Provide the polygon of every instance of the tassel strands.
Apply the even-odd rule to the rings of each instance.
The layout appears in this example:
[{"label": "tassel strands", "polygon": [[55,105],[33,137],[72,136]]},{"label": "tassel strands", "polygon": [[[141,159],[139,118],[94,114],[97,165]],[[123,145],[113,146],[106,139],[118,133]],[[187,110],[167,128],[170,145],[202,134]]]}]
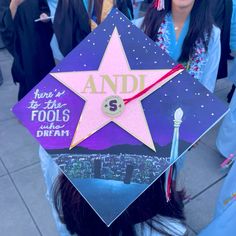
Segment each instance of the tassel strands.
[{"label": "tassel strands", "polygon": [[155,0],[154,2],[154,6],[153,7],[157,9],[159,11],[166,9],[165,8],[164,0]]}]

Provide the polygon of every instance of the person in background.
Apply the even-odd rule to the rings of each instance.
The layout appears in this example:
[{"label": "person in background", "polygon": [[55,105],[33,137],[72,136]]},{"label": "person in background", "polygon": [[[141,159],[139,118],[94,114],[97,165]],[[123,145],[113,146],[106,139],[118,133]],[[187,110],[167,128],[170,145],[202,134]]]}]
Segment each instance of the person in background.
[{"label": "person in background", "polygon": [[[83,0],[58,0],[57,7],[55,12],[53,25],[54,31],[58,44],[61,54],[65,56],[76,46],[91,32],[89,16],[84,4]],[[51,6],[51,0],[49,0],[49,6]]]},{"label": "person in background", "polygon": [[7,80],[9,76],[10,78],[11,76],[11,68],[13,59],[12,57],[6,48],[6,46],[3,40],[1,32],[0,33],[0,87],[3,83],[3,82]]},{"label": "person in background", "polygon": [[230,32],[230,28],[232,12],[232,0],[212,0],[212,11],[214,19],[216,26],[220,28],[221,32],[221,52],[222,50],[219,67],[218,74],[217,78],[226,78],[228,75],[227,66],[227,62],[230,57],[230,48],[229,44]]},{"label": "person in background", "polygon": [[[166,52],[171,58],[185,66],[186,69],[192,77],[198,81],[207,89],[211,92],[213,92],[215,87],[221,51],[220,44],[220,30],[214,25],[211,10],[211,6],[209,1],[201,0],[154,0],[149,6],[144,19],[140,19],[135,22],[134,23],[138,26],[152,39],[156,42],[158,46]],[[172,177],[174,182],[178,185],[179,174],[184,164],[185,155],[183,156],[175,163],[176,167],[176,171]]]},{"label": "person in background", "polygon": [[[206,236],[210,235],[219,236],[225,235],[230,236],[234,236],[236,233],[236,226],[235,222],[236,214],[236,186],[235,182],[236,178],[236,137],[236,94],[235,91],[230,104],[230,110],[224,119],[219,131],[216,144],[218,149],[223,156],[228,159],[224,163],[230,166],[230,163],[233,164],[226,178],[225,179],[217,201],[215,213],[214,217],[211,223],[204,229],[200,232],[199,236]],[[236,0],[233,0],[233,11],[231,20],[230,47],[232,56],[236,57]],[[234,84],[236,84],[236,75],[234,69]]]},{"label": "person in background", "polygon": [[149,6],[141,27],[147,35],[151,38],[176,61],[183,64],[192,76],[206,87],[209,91],[213,92],[214,91],[220,57],[220,31],[217,27],[213,25],[213,20],[211,12],[210,2],[202,0],[188,0],[184,1],[178,0],[165,0],[163,3],[164,9],[157,10],[154,6],[158,6],[159,1],[155,0],[154,3]]},{"label": "person in background", "polygon": [[234,160],[234,163],[225,179],[218,198],[216,208],[214,219],[212,220],[210,224],[199,233],[199,236],[235,236],[236,232],[236,226],[235,222],[236,214],[236,186],[235,182],[236,176],[236,163]]},{"label": "person in background", "polygon": [[[58,41],[57,41],[55,33],[53,31],[53,34],[50,44],[53,54],[54,59],[56,64],[61,61],[64,57],[61,52],[59,48]],[[54,23],[54,19],[56,10],[57,9],[58,1],[59,0],[47,0],[48,5],[50,10],[51,15],[52,19],[51,17],[52,24]]]},{"label": "person in background", "polygon": [[[235,91],[230,104],[230,110],[228,114],[225,117],[219,131],[216,141],[217,148],[224,157],[227,158],[232,154],[236,152],[236,99],[236,95]],[[233,0],[233,12],[231,20],[231,25],[230,44],[231,54],[232,56],[236,56],[236,0]],[[231,77],[232,81],[236,86],[236,73],[235,66],[234,66],[232,71],[233,73]],[[236,64],[236,60],[234,59],[233,63]]]},{"label": "person in background", "polygon": [[3,83],[3,77],[1,69],[0,70],[0,87]]},{"label": "person in background", "polygon": [[[12,69],[12,74],[14,82],[19,84],[18,100],[22,99],[35,85],[43,79],[46,75],[55,65],[50,46],[50,42],[52,35],[52,26],[50,21],[42,22],[45,15],[50,15],[49,9],[46,0],[37,0],[39,1],[31,0],[0,0],[0,26],[4,41],[14,58]],[[34,21],[42,17],[41,21]]]},{"label": "person in background", "polygon": [[[2,57],[2,50],[4,50],[5,46],[2,40],[1,33],[0,35],[0,57]],[[3,83],[3,77],[2,72],[1,65],[0,63],[0,87]],[[0,62],[1,63],[1,59]]]},{"label": "person in background", "polygon": [[[4,7],[5,2],[2,3],[4,4],[0,4],[0,86],[3,84],[4,78],[5,77],[2,71],[3,71],[3,67],[7,66],[8,67],[12,65],[12,58],[7,49],[8,48],[10,47],[11,42],[12,41],[7,39],[12,38],[11,30],[7,28],[3,27],[1,27],[4,20],[4,16],[5,12]],[[5,70],[9,71],[12,69],[10,68],[5,69]],[[9,63],[5,64],[6,59]]]},{"label": "person in background", "polygon": [[[216,25],[221,29],[221,52],[222,50],[217,79],[218,78],[219,79],[228,77],[229,78],[231,74],[228,70],[228,61],[233,59],[232,55],[230,55],[230,28],[232,12],[232,0],[213,0],[212,9],[212,11]],[[228,93],[227,98],[228,102],[230,103],[232,97],[235,89],[235,85],[233,85],[230,92]]]},{"label": "person in background", "polygon": [[[48,0],[48,4],[53,18],[53,23],[54,33],[51,43],[51,45],[56,62],[61,60],[91,32],[99,24],[104,20],[111,9],[115,6],[125,14],[129,19],[133,19],[133,12],[131,0],[118,0],[114,2],[114,0],[52,0]],[[68,35],[65,39],[64,35]]]}]

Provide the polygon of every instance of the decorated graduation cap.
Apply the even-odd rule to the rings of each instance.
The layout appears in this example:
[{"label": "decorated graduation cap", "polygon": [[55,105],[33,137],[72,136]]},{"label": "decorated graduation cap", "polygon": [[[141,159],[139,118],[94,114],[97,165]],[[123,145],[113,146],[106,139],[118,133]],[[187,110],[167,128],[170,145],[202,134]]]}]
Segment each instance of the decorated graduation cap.
[{"label": "decorated graduation cap", "polygon": [[68,178],[99,216],[108,226],[163,173],[167,170],[166,187],[166,199],[169,200],[172,169],[168,168],[227,112],[226,106],[195,80],[177,64],[148,37],[117,10],[113,10],[102,24],[87,37],[80,44],[12,109],[15,114],[22,123],[46,150]]}]

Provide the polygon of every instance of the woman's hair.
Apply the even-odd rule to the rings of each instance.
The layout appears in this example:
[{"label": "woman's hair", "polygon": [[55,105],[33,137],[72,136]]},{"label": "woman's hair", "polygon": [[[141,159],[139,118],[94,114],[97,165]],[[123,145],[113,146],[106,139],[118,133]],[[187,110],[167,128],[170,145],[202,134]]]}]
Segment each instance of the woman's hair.
[{"label": "woman's hair", "polygon": [[[94,211],[64,175],[60,175],[54,185],[53,191],[54,197],[54,204],[59,216],[61,222],[65,224],[68,230],[72,234],[76,233],[79,236],[97,236],[98,234],[102,236],[116,236],[120,235],[125,236],[132,236],[136,235],[134,224],[145,222],[153,231],[161,232],[164,235],[176,235],[175,233],[171,234],[171,230],[166,227],[158,218],[158,215],[170,217],[179,222],[179,220],[184,220],[182,199],[178,196],[180,195],[172,189],[171,201],[167,202],[165,197],[164,186],[165,175],[163,175],[158,179],[134,202],[115,220],[110,227],[106,226]],[[141,228],[143,229],[144,225],[142,223]]]},{"label": "woman's hair", "polygon": [[[190,23],[188,31],[183,43],[182,50],[181,54],[178,60],[180,62],[187,62],[194,52],[194,49],[196,42],[201,41],[206,51],[208,50],[209,37],[210,37],[213,26],[213,19],[211,11],[210,0],[195,0],[193,7],[190,14]],[[165,0],[165,10],[159,11],[153,7],[153,2],[149,7],[146,13],[143,23],[141,27],[147,35],[155,41],[156,41],[159,28],[164,19],[166,15],[171,12],[171,4],[172,0]]]}]

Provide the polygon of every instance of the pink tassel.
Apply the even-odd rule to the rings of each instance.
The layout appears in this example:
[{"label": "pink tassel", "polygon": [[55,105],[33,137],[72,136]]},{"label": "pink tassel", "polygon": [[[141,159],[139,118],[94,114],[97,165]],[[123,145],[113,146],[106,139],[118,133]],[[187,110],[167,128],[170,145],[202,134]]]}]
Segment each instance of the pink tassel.
[{"label": "pink tassel", "polygon": [[171,188],[172,180],[173,170],[173,166],[170,166],[168,170],[165,173],[166,180],[165,181],[165,187],[164,185],[165,191],[166,201],[169,202],[171,197]]},{"label": "pink tassel", "polygon": [[155,8],[159,11],[166,9],[165,8],[164,4],[164,0],[155,0],[154,4],[154,8]]},{"label": "pink tassel", "polygon": [[224,160],[221,164],[221,168],[225,169],[229,167],[236,158],[234,153],[230,154],[228,158]]}]

